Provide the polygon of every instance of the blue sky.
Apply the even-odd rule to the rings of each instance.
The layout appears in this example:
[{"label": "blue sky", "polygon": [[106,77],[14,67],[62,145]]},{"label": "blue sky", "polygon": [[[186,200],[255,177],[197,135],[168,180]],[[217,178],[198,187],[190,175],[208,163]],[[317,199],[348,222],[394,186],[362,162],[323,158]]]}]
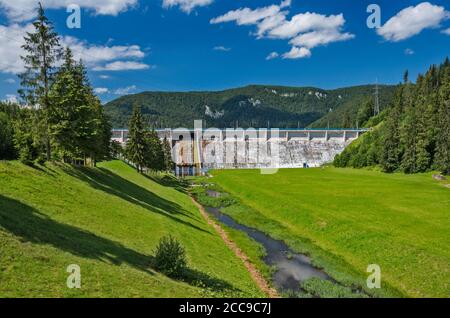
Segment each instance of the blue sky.
[{"label": "blue sky", "polygon": [[[425,1],[289,0],[116,0],[87,1],[43,0],[48,15],[66,44],[71,43],[79,57],[87,61],[91,81],[103,101],[109,101],[123,94],[151,90],[178,91],[201,90],[218,90],[252,84],[267,84],[297,86],[313,86],[327,89],[378,82],[392,84],[400,81],[404,70],[409,69],[412,78],[432,64],[441,62],[450,52],[450,1]],[[30,18],[29,7],[36,1],[30,0],[17,5],[12,0],[0,0],[0,99],[13,98],[19,85],[16,74],[22,67],[18,58],[20,54],[20,36],[29,26]],[[69,29],[66,25],[66,3],[79,3],[81,7],[81,29]],[[381,29],[367,28],[367,5],[377,3],[381,9]],[[268,59],[270,53],[277,58]]]}]

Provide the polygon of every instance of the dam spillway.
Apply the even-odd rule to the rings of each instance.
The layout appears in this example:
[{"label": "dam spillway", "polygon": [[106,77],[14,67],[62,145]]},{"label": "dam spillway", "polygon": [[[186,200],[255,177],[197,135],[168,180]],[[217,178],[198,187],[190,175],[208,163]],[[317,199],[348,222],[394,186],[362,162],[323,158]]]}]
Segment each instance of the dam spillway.
[{"label": "dam spillway", "polygon": [[[348,145],[368,129],[251,129],[218,129],[214,128],[204,129],[189,129],[179,128],[177,129],[162,129],[156,130],[160,139],[166,138],[172,146],[172,158],[178,169],[194,168],[203,170],[216,169],[286,168],[294,168],[317,167],[333,161],[336,155],[340,154]],[[129,132],[125,129],[114,129],[112,139],[126,145]]]}]

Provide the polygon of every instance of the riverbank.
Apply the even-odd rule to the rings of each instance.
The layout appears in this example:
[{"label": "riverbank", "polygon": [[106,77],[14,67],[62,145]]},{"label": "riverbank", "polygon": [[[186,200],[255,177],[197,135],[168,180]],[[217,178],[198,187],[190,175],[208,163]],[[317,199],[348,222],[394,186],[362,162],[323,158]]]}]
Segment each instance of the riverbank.
[{"label": "riverbank", "polygon": [[[226,243],[229,239],[227,232],[231,233],[231,236],[237,236],[237,240],[242,244],[243,239],[252,240],[255,246],[246,246],[246,250],[255,249],[262,249],[262,253],[255,256],[250,260],[237,246],[233,241],[231,248],[238,251],[237,255],[243,260],[252,273],[255,268],[251,262],[258,264],[265,271],[266,280],[270,282],[278,293],[286,297],[294,297],[305,298],[312,297],[337,298],[341,297],[350,298],[364,298],[368,296],[359,288],[346,287],[336,281],[321,269],[316,267],[312,262],[311,258],[304,254],[297,253],[290,248],[282,240],[276,240],[259,230],[241,224],[221,211],[224,207],[214,207],[232,201],[228,194],[210,188],[214,185],[208,184],[192,190],[197,198],[205,204],[213,205],[208,207],[199,206],[206,219],[210,222],[210,216],[220,223],[218,227]],[[262,290],[267,290],[265,282],[262,286]],[[239,256],[243,253],[244,257]]]},{"label": "riverbank", "polygon": [[[322,169],[294,169],[280,170],[278,174],[262,176],[257,170],[241,170],[213,171],[213,177],[199,181],[214,190],[223,191],[231,194],[218,199],[217,206],[227,205],[221,211],[240,223],[269,234],[272,238],[283,241],[296,252],[307,254],[315,266],[324,269],[326,273],[341,284],[353,288],[360,288],[373,297],[445,297],[449,290],[450,275],[449,268],[450,260],[449,241],[450,223],[445,211],[450,211],[448,189],[432,179],[431,174],[413,175],[394,174],[390,175],[374,171],[326,168]],[[366,271],[369,264],[380,264],[383,283],[380,289],[370,289],[365,285],[368,275]],[[212,200],[207,195],[197,194],[210,205]]]}]

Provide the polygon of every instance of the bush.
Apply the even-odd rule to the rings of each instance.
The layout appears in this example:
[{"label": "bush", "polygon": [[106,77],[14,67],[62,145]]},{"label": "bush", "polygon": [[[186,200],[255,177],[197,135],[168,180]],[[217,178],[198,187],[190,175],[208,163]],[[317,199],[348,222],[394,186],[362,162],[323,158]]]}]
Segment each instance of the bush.
[{"label": "bush", "polygon": [[157,247],[155,251],[155,266],[157,270],[171,277],[182,277],[183,272],[187,265],[185,249],[176,239],[170,235],[161,238]]}]

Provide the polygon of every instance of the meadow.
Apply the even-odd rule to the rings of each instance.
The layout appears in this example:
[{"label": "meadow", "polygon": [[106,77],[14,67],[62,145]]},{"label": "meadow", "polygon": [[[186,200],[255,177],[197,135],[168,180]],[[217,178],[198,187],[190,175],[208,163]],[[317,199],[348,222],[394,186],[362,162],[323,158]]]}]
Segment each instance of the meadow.
[{"label": "meadow", "polygon": [[[222,210],[241,223],[257,228],[277,239],[282,239],[295,250],[311,255],[316,265],[322,268],[339,282],[350,287],[363,289],[372,296],[385,297],[450,297],[450,189],[432,178],[430,173],[413,175],[397,174],[387,174],[376,171],[327,167],[322,169],[283,169],[272,175],[263,175],[257,170],[218,170],[212,172],[213,178],[206,180],[231,195],[235,202]],[[381,289],[368,289],[366,284],[368,264],[378,264],[381,269]]]},{"label": "meadow", "polygon": [[[15,162],[0,162],[0,297],[232,297],[264,297],[252,279],[243,264],[223,242],[211,226],[206,223],[182,186],[170,177],[156,176],[152,177],[137,174],[134,169],[122,162],[114,161],[99,164],[99,168],[85,168],[59,164],[31,167]],[[186,250],[189,268],[183,279],[175,280],[163,275],[152,268],[154,250],[160,238],[170,233],[181,242]],[[81,289],[69,289],[66,285],[67,267],[72,264],[80,265],[81,272]]]}]

